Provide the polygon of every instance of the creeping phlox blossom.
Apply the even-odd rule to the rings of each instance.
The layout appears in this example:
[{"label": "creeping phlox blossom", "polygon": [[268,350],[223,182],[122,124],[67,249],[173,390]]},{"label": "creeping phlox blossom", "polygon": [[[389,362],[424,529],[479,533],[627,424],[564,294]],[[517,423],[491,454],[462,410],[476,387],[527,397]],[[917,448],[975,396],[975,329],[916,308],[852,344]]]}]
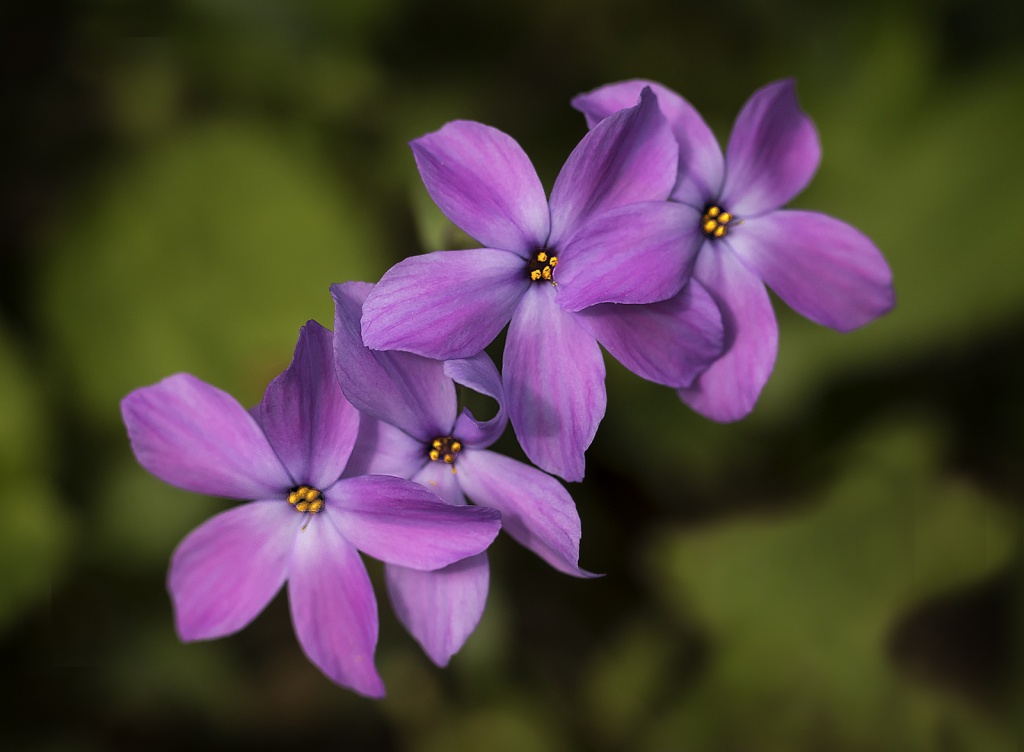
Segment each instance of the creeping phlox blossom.
[{"label": "creeping phlox blossom", "polygon": [[444,214],[486,248],[437,252],[404,260],[388,271],[367,298],[361,323],[363,342],[374,350],[402,350],[438,360],[465,358],[482,351],[510,321],[503,361],[503,384],[512,425],[527,456],[543,469],[574,481],[584,478],[584,454],[605,411],[604,365],[598,341],[632,371],[675,386],[689,385],[722,351],[722,320],[712,297],[698,284],[665,305],[646,308],[625,305],[593,306],[604,303],[625,304],[672,298],[689,275],[698,246],[683,247],[679,230],[690,220],[691,208],[666,201],[676,181],[679,148],[649,89],[625,108],[595,126],[573,151],[556,180],[549,201],[528,157],[510,136],[477,122],[455,121],[410,143],[426,188]]},{"label": "creeping phlox blossom", "polygon": [[[844,332],[860,327],[891,309],[895,301],[890,268],[871,240],[850,225],[815,211],[779,210],[807,185],[819,165],[821,150],[816,129],[797,101],[793,79],[771,83],[752,95],[737,117],[724,159],[715,137],[696,110],[678,94],[654,82],[637,80],[612,84],[573,98],[573,106],[584,113],[589,126],[595,130],[619,111],[634,106],[642,91],[653,90],[679,145],[679,172],[670,200],[689,208],[688,222],[678,231],[679,254],[688,261],[696,254],[693,276],[711,292],[721,309],[725,327],[725,354],[691,384],[676,384],[681,399],[702,414],[719,421],[734,421],[750,413],[772,370],[777,350],[778,330],[765,283],[795,310],[816,322]],[[674,282],[680,288],[688,281],[681,275]],[[594,254],[608,253],[600,247]]]},{"label": "creeping phlox blossom", "polygon": [[[487,354],[443,362],[406,352],[369,350],[361,345],[360,324],[364,303],[373,286],[366,283],[350,282],[331,287],[335,302],[335,345],[338,381],[347,398],[363,413],[360,433],[345,473],[381,473],[409,478],[432,489],[451,505],[466,505],[466,495],[477,504],[501,511],[503,529],[559,570],[575,576],[593,576],[578,567],[580,522],[573,500],[560,483],[547,474],[487,449],[503,432],[507,424],[501,377]],[[435,571],[423,571],[388,562],[385,566],[387,585],[397,615],[435,663],[444,666],[478,624],[486,601],[489,577],[487,554],[482,553]],[[489,421],[479,423],[468,409],[457,413],[455,381],[497,400],[499,413]]]},{"label": "creeping phlox blossom", "polygon": [[189,534],[173,553],[168,579],[178,633],[183,641],[217,638],[238,631],[254,619],[287,581],[292,619],[299,643],[310,660],[332,680],[367,696],[382,697],[385,689],[373,661],[378,632],[377,607],[371,584],[358,551],[412,570],[435,570],[484,551],[499,531],[499,514],[490,508],[450,506],[419,484],[391,476],[341,477],[357,436],[360,415],[341,393],[335,374],[331,332],[311,321],[302,329],[291,366],[268,386],[261,404],[249,412],[225,393],[188,374],[178,374],[129,394],[122,402],[122,413],[137,460],[156,477],[189,491],[251,501],[218,514]]}]

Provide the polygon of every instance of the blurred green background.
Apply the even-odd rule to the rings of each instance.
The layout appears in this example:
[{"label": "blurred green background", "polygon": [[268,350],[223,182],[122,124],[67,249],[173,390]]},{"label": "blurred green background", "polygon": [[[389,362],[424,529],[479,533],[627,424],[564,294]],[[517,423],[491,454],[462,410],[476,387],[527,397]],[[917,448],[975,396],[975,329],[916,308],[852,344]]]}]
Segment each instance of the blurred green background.
[{"label": "blurred green background", "polygon": [[[0,748],[25,750],[244,749],[848,751],[852,750],[1019,750],[1024,682],[1024,428],[1024,5],[1011,0],[865,2],[529,0],[515,4],[405,0],[82,0],[3,3],[0,25]],[[381,590],[378,665],[390,692],[382,703],[331,685],[303,658],[292,634],[284,594],[237,636],[209,643],[178,644],[163,582],[176,541],[224,503],[165,487],[134,464],[116,408],[124,393],[178,371],[190,371],[252,404],[288,361],[302,322],[332,323],[329,283],[377,277],[405,255],[464,243],[422,190],[406,141],[457,117],[481,120],[508,132],[527,149],[547,188],[586,127],[568,99],[603,83],[640,75],[662,81],[694,102],[723,142],[745,97],[769,80],[792,75],[821,134],[825,156],[817,178],[794,204],[836,215],[872,235],[893,266],[899,303],[892,315],[848,336],[815,326],[775,301],[781,329],[778,365],[753,416],[736,425],[716,425],[690,413],[670,390],[641,381],[609,360],[609,412],[588,455],[588,479],[571,487],[583,519],[582,566],[608,576],[584,582],[558,574],[503,536],[492,548],[491,596],[481,626],[446,671],[435,669],[397,623]],[[510,430],[499,447],[520,457]]]}]

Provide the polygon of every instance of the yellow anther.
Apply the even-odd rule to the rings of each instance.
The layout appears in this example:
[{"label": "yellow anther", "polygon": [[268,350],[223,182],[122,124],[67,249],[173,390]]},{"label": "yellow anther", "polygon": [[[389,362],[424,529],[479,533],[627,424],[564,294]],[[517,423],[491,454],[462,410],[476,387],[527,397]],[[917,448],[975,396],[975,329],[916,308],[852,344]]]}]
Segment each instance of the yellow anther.
[{"label": "yellow anther", "polygon": [[[714,218],[718,216],[721,210],[716,206],[712,206],[707,212],[706,216]],[[728,220],[723,217],[724,221],[728,221]]]},{"label": "yellow anther", "polygon": [[309,503],[309,511],[316,513],[321,511],[324,506],[324,501],[320,498]]},{"label": "yellow anther", "polygon": [[321,492],[317,489],[308,485],[302,485],[290,491],[287,500],[298,512],[318,512],[322,511],[325,505],[325,501]]},{"label": "yellow anther", "polygon": [[556,256],[551,256],[549,262],[549,266],[553,267],[557,266],[558,261],[558,257]]},{"label": "yellow anther", "polygon": [[453,454],[445,454],[443,459],[445,463],[451,464],[453,463],[455,458]]},{"label": "yellow anther", "polygon": [[719,226],[714,232],[714,237],[721,237],[725,234],[726,230],[725,226]]},{"label": "yellow anther", "polygon": [[728,224],[731,220],[731,215],[728,211],[721,214],[718,220],[721,224]]},{"label": "yellow anther", "polygon": [[534,281],[539,281],[541,278],[541,270],[533,270],[530,274],[531,279]]},{"label": "yellow anther", "polygon": [[548,257],[547,254],[543,251],[542,251],[537,254],[537,260],[542,263],[547,261]]},{"label": "yellow anther", "polygon": [[436,461],[440,458],[440,453],[437,449],[433,449],[429,452],[429,456],[431,460]]},{"label": "yellow anther", "polygon": [[551,270],[550,266],[545,266],[542,271],[542,275],[543,279],[547,280],[551,280]]},{"label": "yellow anther", "polygon": [[453,452],[457,452],[461,450],[462,446],[460,442],[456,441],[454,441],[451,446],[451,448]]},{"label": "yellow anther", "polygon": [[438,438],[432,442],[432,446],[436,449],[440,449],[442,445],[442,439]]},{"label": "yellow anther", "polygon": [[710,233],[714,231],[718,227],[718,223],[714,219],[710,219],[703,224],[703,229],[705,233]]},{"label": "yellow anther", "polygon": [[296,510],[300,512],[304,512],[309,511],[310,503],[306,501],[299,501],[295,506]]}]

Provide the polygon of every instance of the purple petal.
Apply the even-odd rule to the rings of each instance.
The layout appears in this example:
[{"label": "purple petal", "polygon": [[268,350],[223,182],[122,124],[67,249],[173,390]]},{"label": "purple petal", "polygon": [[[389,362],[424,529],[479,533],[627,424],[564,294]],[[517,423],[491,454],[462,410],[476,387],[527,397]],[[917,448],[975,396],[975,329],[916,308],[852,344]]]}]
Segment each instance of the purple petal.
[{"label": "purple petal", "polygon": [[291,366],[268,386],[261,407],[261,424],[272,446],[297,483],[308,483],[317,488],[325,488],[339,478],[351,452],[358,431],[359,413],[344,397],[335,374],[333,351],[333,334],[315,321],[309,321],[301,330]]},{"label": "purple petal", "polygon": [[378,635],[377,607],[371,583],[359,554],[344,538],[324,512],[312,516],[305,528],[297,534],[292,555],[288,592],[293,623],[299,643],[309,660],[333,681],[369,697],[383,697],[385,692],[383,683],[374,665],[374,653]]},{"label": "purple petal", "polygon": [[748,270],[724,242],[710,243],[701,251],[695,269],[695,276],[715,298],[721,312],[725,336],[725,353],[697,378],[691,387],[678,390],[680,398],[696,411],[715,421],[730,422],[742,418],[752,410],[773,368],[778,344],[777,324],[768,294],[762,282]]},{"label": "purple petal", "polygon": [[423,486],[438,496],[449,505],[462,506],[467,504],[466,500],[457,479],[457,471],[453,471],[455,466],[441,461],[430,461],[413,476],[411,480]]},{"label": "purple petal", "polygon": [[389,476],[361,476],[340,481],[326,493],[327,510],[348,541],[369,555],[386,562],[423,570],[437,569],[482,551],[491,543],[500,528],[500,515],[480,507],[449,505],[418,483]]},{"label": "purple petal", "polygon": [[643,88],[649,85],[657,97],[660,110],[667,120],[679,146],[678,177],[671,198],[701,209],[719,195],[724,172],[724,160],[719,145],[712,132],[695,108],[685,99],[670,89],[652,81],[632,80],[607,85],[586,94],[579,95],[572,100],[572,106],[585,114],[589,128],[593,128],[597,123],[617,111],[635,105]]},{"label": "purple petal", "polygon": [[436,131],[410,142],[423,181],[432,198],[450,220],[484,245],[504,249],[526,257],[547,238],[550,220],[543,187],[530,160],[516,141],[498,129],[470,121],[452,121]]},{"label": "purple petal", "polygon": [[443,251],[407,258],[390,269],[374,287],[363,305],[362,326],[363,345],[375,350],[401,350],[436,359],[461,358],[475,355],[491,343],[508,322],[520,298],[530,284],[526,263],[518,255],[493,248],[457,251]]},{"label": "purple petal", "polygon": [[516,540],[560,571],[576,576],[594,576],[578,567],[581,526],[574,500],[557,480],[534,468],[502,455],[484,450],[471,450],[460,458],[459,480],[465,492],[474,503],[501,511],[503,528]]},{"label": "purple petal", "polygon": [[154,475],[168,483],[193,492],[242,499],[275,497],[294,484],[257,423],[239,403],[226,393],[187,373],[172,375],[154,385],[135,390],[122,400],[121,410],[134,453],[139,463]]},{"label": "purple petal", "polygon": [[335,303],[335,360],[336,374],[343,393],[358,410],[390,423],[416,438],[426,441],[449,434],[457,416],[457,404],[454,383],[443,373],[443,363],[408,353],[394,351],[384,352],[370,350],[362,345],[360,329],[363,302],[372,288],[368,283],[348,282],[330,287]]},{"label": "purple petal", "polygon": [[775,209],[787,203],[809,183],[820,162],[821,149],[817,131],[812,121],[801,109],[797,100],[794,79],[787,79],[769,84],[755,92],[744,105],[735,122],[726,154],[727,169],[720,204],[735,215],[746,218]]},{"label": "purple petal", "polygon": [[429,460],[427,453],[427,444],[422,440],[414,438],[389,423],[361,414],[359,434],[342,477],[353,477],[361,475],[391,475],[404,478],[412,478]]},{"label": "purple petal", "polygon": [[485,353],[480,353],[471,358],[446,361],[444,368],[446,374],[458,383],[496,400],[498,404],[498,413],[491,419],[484,422],[477,421],[469,409],[465,408],[457,420],[452,434],[464,444],[484,449],[501,436],[507,425],[508,419],[501,376],[490,357]]},{"label": "purple petal", "polygon": [[880,252],[871,240],[853,227],[832,217],[815,212],[783,210],[747,220],[730,232],[729,244],[746,264],[790,306],[815,322],[845,332],[864,325],[890,310],[895,304],[891,270]]},{"label": "purple petal", "polygon": [[597,124],[582,140],[569,157],[556,180],[551,196],[551,234],[546,247],[556,249],[584,221],[593,214],[640,201],[655,201],[667,199],[676,181],[678,148],[667,122],[658,109],[656,97],[645,88],[638,105],[616,113]]},{"label": "purple petal", "polygon": [[387,588],[397,617],[417,641],[435,664],[444,668],[476,627],[484,611],[489,585],[489,566],[486,551],[435,571],[421,571],[390,564],[385,565]]},{"label": "purple petal", "polygon": [[713,298],[698,281],[691,279],[681,292],[669,300],[647,305],[628,305],[606,304],[585,309],[577,314],[580,322],[614,358],[642,378],[674,388],[690,386],[695,378],[722,354],[724,343],[722,316]]},{"label": "purple petal", "polygon": [[593,439],[606,407],[605,370],[600,349],[595,339],[577,321],[574,314],[563,311],[555,301],[555,287],[545,283],[537,283],[527,292],[513,317],[506,342],[503,365],[503,378],[511,421],[520,444],[531,461],[543,469],[571,481],[582,480],[584,473],[584,453]]},{"label": "purple petal", "polygon": [[261,612],[283,585],[288,573],[288,563],[296,533],[304,518],[283,500],[260,500],[234,507],[211,518],[186,536],[172,555],[167,584],[173,602],[177,632],[183,641],[218,638],[238,631],[247,625]]},{"label": "purple petal", "polygon": [[557,302],[563,309],[574,312],[601,303],[643,304],[667,299],[677,294],[689,278],[696,255],[704,240],[700,227],[700,212],[683,204],[663,201],[637,203],[593,216],[573,233],[559,253],[555,277],[558,284]]}]

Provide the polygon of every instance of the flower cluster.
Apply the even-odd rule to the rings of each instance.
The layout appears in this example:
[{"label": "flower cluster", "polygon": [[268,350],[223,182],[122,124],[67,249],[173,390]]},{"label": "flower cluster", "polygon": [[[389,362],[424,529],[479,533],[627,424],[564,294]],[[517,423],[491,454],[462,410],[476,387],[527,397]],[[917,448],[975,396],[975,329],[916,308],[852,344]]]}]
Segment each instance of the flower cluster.
[{"label": "flower cluster", "polygon": [[[296,636],[309,659],[335,682],[376,698],[385,692],[373,660],[378,628],[375,595],[358,551],[384,561],[387,589],[396,614],[433,661],[443,667],[476,627],[484,608],[490,579],[486,549],[500,528],[555,568],[576,577],[594,576],[579,567],[580,521],[572,498],[553,474],[572,482],[584,478],[584,457],[606,409],[602,347],[640,377],[674,388],[690,407],[717,421],[737,420],[751,411],[774,365],[778,330],[765,283],[798,312],[841,331],[857,328],[892,308],[894,297],[888,265],[870,240],[849,225],[819,213],[779,209],[808,184],[821,158],[817,134],[787,79],[756,91],[739,114],[724,158],[708,126],[686,99],[654,82],[628,80],[574,98],[590,129],[563,166],[548,198],[527,155],[511,137],[482,123],[455,121],[410,143],[424,184],[441,211],[481,244],[478,249],[437,252],[402,260],[375,285],[353,282],[331,286],[336,309],[333,334],[312,320],[302,329],[291,366],[269,385],[261,403],[247,411],[227,394],[185,373],[128,394],[121,411],[137,460],[154,475],[183,489],[246,501],[190,532],[173,554],[168,579],[178,633],[184,641],[221,637],[245,627],[286,583]],[[457,408],[456,382],[496,401],[499,410],[488,422]],[[489,450],[509,422],[534,468]],[[508,326],[501,374],[483,351]]]}]

